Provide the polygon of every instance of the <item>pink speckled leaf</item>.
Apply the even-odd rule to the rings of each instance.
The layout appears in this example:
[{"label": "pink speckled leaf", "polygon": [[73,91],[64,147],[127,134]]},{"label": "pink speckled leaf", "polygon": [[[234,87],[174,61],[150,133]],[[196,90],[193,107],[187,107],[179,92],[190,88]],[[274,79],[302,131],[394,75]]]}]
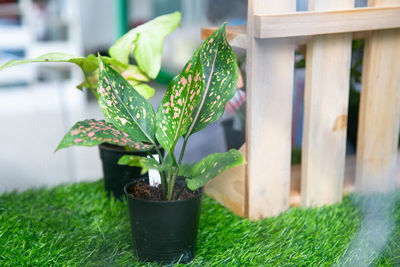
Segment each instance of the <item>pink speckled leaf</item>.
[{"label": "pink speckled leaf", "polygon": [[203,88],[202,70],[200,66],[200,59],[197,50],[195,53],[185,66],[181,73],[172,80],[169,85],[166,94],[157,110],[156,119],[156,134],[158,142],[161,144],[166,151],[170,152],[175,145],[177,141],[186,131],[191,122],[191,114],[200,99],[201,92]]},{"label": "pink speckled leaf", "polygon": [[102,143],[107,143],[122,146],[127,146],[130,148],[140,151],[146,151],[152,148],[153,146],[149,144],[145,144],[132,140],[127,134],[116,129],[113,125],[102,120],[98,121],[93,119],[89,119],[91,120],[86,120],[76,123],[64,137],[55,151],[75,145],[80,146],[94,146],[98,145]]},{"label": "pink speckled leaf", "polygon": [[238,75],[238,68],[236,56],[226,39],[225,24],[220,27],[202,44],[200,52],[201,67],[203,70],[204,84],[204,88],[199,102],[192,114],[192,122],[187,132],[186,137],[201,130],[211,123],[217,120],[223,115],[227,101],[228,101],[234,96],[237,89]]},{"label": "pink speckled leaf", "polygon": [[155,132],[154,125],[155,113],[150,103],[132,87],[132,85],[122,77],[119,73],[109,66],[99,56],[99,78],[98,85],[99,105],[107,122],[111,123],[118,129],[128,134],[134,140],[140,142],[146,142],[155,144]]},{"label": "pink speckled leaf", "polygon": [[227,152],[221,153],[216,153],[209,155],[198,162],[192,167],[190,171],[190,175],[188,179],[186,179],[188,188],[194,191],[195,190],[205,185],[208,181],[230,168],[241,165],[246,163],[246,162],[242,154],[238,151],[234,149],[232,149]]},{"label": "pink speckled leaf", "polygon": [[194,54],[182,71],[169,85],[167,93],[157,111],[156,120],[156,133],[157,139],[164,148],[169,151],[174,147],[178,139],[183,135],[189,136],[205,127],[210,123],[215,121],[221,117],[224,111],[225,103],[234,96],[236,88],[238,76],[238,70],[236,56],[226,40],[225,25],[223,25],[212,34],[201,46]]}]

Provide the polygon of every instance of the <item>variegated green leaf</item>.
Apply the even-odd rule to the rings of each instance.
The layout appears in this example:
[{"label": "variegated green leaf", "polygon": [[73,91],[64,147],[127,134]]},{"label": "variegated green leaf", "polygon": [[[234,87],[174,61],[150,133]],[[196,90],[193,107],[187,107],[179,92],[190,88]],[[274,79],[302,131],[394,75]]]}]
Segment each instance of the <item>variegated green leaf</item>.
[{"label": "variegated green leaf", "polygon": [[108,143],[121,146],[127,146],[138,151],[146,151],[152,148],[153,146],[148,144],[144,144],[133,140],[127,134],[116,129],[113,125],[102,120],[99,121],[92,119],[86,120],[76,123],[64,137],[55,151],[72,146],[95,146],[105,142]]},{"label": "variegated green leaf", "polygon": [[119,159],[118,164],[122,165],[126,165],[134,167],[140,167],[142,168],[141,173],[142,175],[146,173],[150,169],[161,169],[161,165],[155,159],[132,155],[124,155]]},{"label": "variegated green leaf", "polygon": [[106,120],[119,129],[129,134],[130,137],[136,141],[147,142],[155,144],[154,122],[155,116],[154,111],[150,103],[131,86],[119,73],[109,66],[99,56],[99,79],[98,83],[99,105]]},{"label": "variegated green leaf", "polygon": [[[154,95],[155,89],[146,84],[140,83],[144,81],[149,81],[149,78],[138,69],[137,66],[131,65],[124,65],[122,66],[112,66],[133,86],[134,86],[137,92],[147,99],[151,98]],[[95,96],[97,96],[97,91],[96,93],[97,88],[99,73],[97,68],[92,74],[86,76],[86,80],[77,86],[78,89],[87,88],[92,89]]]},{"label": "variegated green leaf", "polygon": [[161,65],[162,50],[164,38],[176,28],[179,24],[181,15],[178,11],[167,15],[160,16],[154,19],[131,30],[119,39],[109,50],[109,54],[114,58],[123,63],[127,64],[129,60],[129,53],[133,50],[134,57],[140,69],[151,78],[154,79],[157,75],[160,69]]},{"label": "variegated green leaf", "polygon": [[235,55],[228,43],[225,34],[225,25],[223,25],[210,36],[195,53],[189,61],[181,73],[170,82],[166,95],[157,110],[156,125],[157,125],[156,132],[157,139],[168,152],[174,147],[178,139],[183,135],[189,136],[205,127],[208,124],[220,118],[224,111],[225,103],[232,98],[235,92],[238,76],[238,69]]},{"label": "variegated green leaf", "polygon": [[178,140],[186,131],[192,120],[191,116],[192,112],[200,99],[201,92],[203,88],[203,79],[201,79],[202,74],[200,66],[200,62],[198,52],[196,52],[186,65],[180,74],[171,81],[168,87],[166,95],[162,100],[158,108],[156,116],[156,133],[157,139],[166,151],[170,152]]},{"label": "variegated green leaf", "polygon": [[243,156],[239,151],[233,149],[227,152],[212,154],[204,158],[193,166],[191,170],[192,179],[186,179],[188,188],[192,190],[195,190],[203,186],[210,180],[221,173],[230,168],[246,163]]},{"label": "variegated green leaf", "polygon": [[205,85],[202,93],[200,102],[192,114],[193,119],[186,136],[188,136],[199,131],[204,128],[209,124],[219,119],[224,113],[226,102],[230,100],[235,94],[237,88],[238,74],[238,68],[236,56],[226,39],[225,24],[224,24],[213,33],[203,44],[200,51],[200,58],[203,71],[204,83]]}]

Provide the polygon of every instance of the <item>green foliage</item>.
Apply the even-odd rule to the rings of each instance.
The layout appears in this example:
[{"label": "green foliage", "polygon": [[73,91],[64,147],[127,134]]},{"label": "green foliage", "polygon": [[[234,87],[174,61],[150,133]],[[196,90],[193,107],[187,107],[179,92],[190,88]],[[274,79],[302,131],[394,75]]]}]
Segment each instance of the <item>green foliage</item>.
[{"label": "green foliage", "polygon": [[190,175],[190,179],[187,179],[187,185],[189,189],[194,190],[203,186],[210,180],[223,172],[228,169],[236,166],[241,165],[246,163],[243,157],[239,151],[232,149],[230,151],[223,153],[215,153],[208,156],[204,158],[197,163],[191,168]]},{"label": "green foliage", "polygon": [[205,41],[199,51],[202,70],[205,78],[205,87],[203,91],[199,105],[197,106],[192,114],[193,121],[187,133],[187,136],[199,131],[204,128],[209,124],[219,119],[224,113],[226,102],[230,100],[235,94],[237,88],[238,78],[238,68],[236,56],[225,38],[225,26],[222,26],[214,32],[212,36]]},{"label": "green foliage", "polygon": [[[239,217],[206,196],[203,199],[199,225],[198,246],[195,259],[187,265],[178,264],[174,266],[400,266],[400,193],[396,191],[394,203],[382,217],[374,217],[378,221],[390,221],[391,233],[381,250],[375,252],[370,246],[356,251],[351,249],[359,230],[368,223],[364,219],[362,206],[370,204],[365,197],[348,196],[339,204],[314,209],[294,208],[278,216],[254,222]],[[160,266],[153,263],[141,263],[136,260],[133,252],[128,214],[126,210],[127,203],[107,198],[102,180],[92,183],[82,183],[60,186],[49,189],[29,190],[22,193],[7,193],[0,195],[0,266]],[[373,196],[372,201],[387,199],[382,196]],[[366,230],[363,235],[367,241],[372,234]],[[362,261],[358,261],[362,251],[368,257]],[[368,243],[373,247],[375,237]],[[374,228],[377,224],[369,224]]]},{"label": "green foliage", "polygon": [[[161,66],[161,59],[163,43],[164,38],[176,28],[180,21],[181,15],[178,11],[167,15],[161,16],[142,25],[133,29],[116,42],[110,49],[110,53],[111,57],[102,57],[106,63],[111,65],[126,79],[133,85],[136,85],[150,80],[156,78]],[[97,98],[97,93],[96,89],[98,81],[98,58],[92,54],[86,57],[82,57],[61,53],[48,53],[33,59],[19,60],[11,60],[0,67],[0,71],[6,68],[22,64],[37,62],[65,62],[74,63],[80,67],[84,76],[84,81],[77,86],[78,89],[86,88],[90,89]],[[154,89],[149,86],[142,85],[138,90],[146,99],[150,98],[154,93]],[[138,63],[139,67],[129,64],[129,53],[133,47],[134,49],[133,55]]]},{"label": "green foliage", "polygon": [[[85,80],[83,83],[77,86],[81,90],[83,86],[87,88],[95,89],[93,78],[93,74],[98,67],[97,60],[95,56],[91,54],[86,58],[73,55],[70,55],[62,53],[48,53],[33,59],[19,60],[12,60],[6,63],[0,67],[0,71],[7,68],[22,64],[38,62],[66,62],[73,63],[79,66],[84,74]],[[92,92],[96,95],[95,91]]]},{"label": "green foliage", "polygon": [[111,123],[106,122],[102,120],[98,121],[93,119],[89,120],[86,120],[76,123],[64,137],[60,143],[56,150],[57,151],[61,149],[76,145],[81,146],[95,146],[101,144],[105,142],[111,144],[128,147],[132,150],[139,151],[147,151],[153,147],[151,145],[145,144],[138,142],[133,141],[129,136],[129,135],[116,129]]},{"label": "green foliage", "polygon": [[149,169],[154,169],[161,170],[161,165],[153,158],[147,158],[134,155],[125,155],[117,162],[122,165],[126,165],[134,167],[142,167],[141,174],[145,174]]},{"label": "green foliage", "polygon": [[146,84],[133,84],[128,80],[127,80],[134,88],[138,93],[146,99],[148,99],[152,97],[154,95],[155,89]]},{"label": "green foliage", "polygon": [[165,96],[162,100],[158,108],[156,118],[156,135],[159,142],[167,152],[172,152],[178,140],[186,131],[192,120],[191,115],[194,109],[198,103],[204,86],[204,80],[201,78],[203,75],[199,57],[199,51],[196,51],[195,53],[185,66],[181,73],[174,78],[169,85]]},{"label": "green foliage", "polygon": [[34,59],[18,60],[12,60],[6,63],[0,67],[0,71],[6,68],[22,64],[36,62],[69,62],[74,63],[81,67],[82,71],[86,73],[90,73],[94,71],[97,67],[97,60],[94,55],[90,55],[86,58],[82,57],[79,57],[62,53],[48,53],[38,57]]},{"label": "green foliage", "polygon": [[131,30],[119,39],[109,50],[109,54],[114,58],[126,64],[129,62],[129,55],[133,48],[133,55],[137,62],[139,68],[151,78],[155,79],[161,67],[162,49],[164,38],[178,26],[182,15],[178,12],[175,12],[170,14],[164,15],[137,27]]},{"label": "green foliage", "polygon": [[106,64],[104,62],[100,56],[99,60],[100,70],[98,86],[99,100],[99,105],[106,120],[122,131],[128,133],[133,140],[147,142],[155,144],[154,122],[155,116],[154,111],[150,103],[142,96],[116,71]]},{"label": "green foliage", "polygon": [[[224,24],[205,41],[188,62],[180,74],[174,78],[168,86],[168,90],[159,107],[156,115],[151,105],[136,89],[137,85],[132,86],[119,72],[109,65],[105,58],[99,57],[98,99],[100,108],[107,122],[117,129],[120,134],[114,136],[113,142],[130,147],[126,140],[122,143],[121,137],[128,137],[140,147],[144,145],[153,146],[159,155],[160,163],[152,159],[136,156],[125,156],[119,162],[120,164],[142,167],[144,173],[149,169],[156,169],[160,172],[164,199],[172,200],[176,177],[180,175],[188,176],[187,182],[190,189],[195,190],[217,175],[234,166],[245,163],[240,151],[232,150],[226,153],[218,153],[209,156],[191,167],[181,165],[182,160],[188,139],[192,134],[202,129],[222,115],[226,103],[235,93],[238,76],[238,69],[236,57],[226,39],[225,26]],[[103,138],[110,134],[107,129],[99,127],[96,133],[90,132],[90,135],[96,134],[96,138],[89,136],[88,130],[79,132],[75,128],[66,135],[59,148],[75,145],[93,145],[99,137]],[[178,162],[175,158],[174,152],[177,141],[184,136],[184,143]],[[157,141],[167,153],[164,158],[159,149]],[[80,133],[79,138],[74,138],[73,134]]]},{"label": "green foliage", "polygon": [[156,132],[157,138],[160,143],[168,152],[172,151],[181,136],[187,133],[187,137],[196,132],[204,128],[210,123],[215,121],[221,117],[224,111],[226,102],[233,97],[237,88],[238,72],[236,57],[233,51],[227,42],[225,36],[225,26],[222,26],[213,33],[193,55],[179,75],[175,77],[169,85],[167,93],[163,99],[157,111],[157,128]]}]

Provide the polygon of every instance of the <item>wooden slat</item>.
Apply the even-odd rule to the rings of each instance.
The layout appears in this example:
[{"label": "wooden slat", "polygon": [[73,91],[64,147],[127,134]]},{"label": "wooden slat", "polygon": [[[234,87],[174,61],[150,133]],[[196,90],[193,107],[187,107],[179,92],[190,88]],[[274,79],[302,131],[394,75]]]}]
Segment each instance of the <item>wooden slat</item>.
[{"label": "wooden slat", "polygon": [[[245,26],[236,27],[231,30],[231,26],[226,28],[228,41],[232,47],[246,49],[247,45],[247,35]],[[206,40],[217,28],[215,27],[206,27],[201,29],[201,39]],[[304,45],[311,40],[314,36],[301,36],[293,38],[296,45]],[[365,31],[361,32],[352,32],[352,38],[356,40],[360,40],[365,38],[365,36],[370,32]]]},{"label": "wooden slat", "polygon": [[[223,173],[219,176],[211,180],[205,187],[205,193],[229,209],[236,214],[242,217],[246,217],[245,208],[245,166],[243,165],[231,169]],[[289,202],[290,207],[301,206],[301,201],[300,189],[301,185],[301,165],[292,165],[291,170],[290,195]],[[353,192],[354,192],[354,188],[356,164],[356,155],[350,155],[346,157],[343,190],[343,196]],[[396,185],[400,187],[400,157],[397,157],[396,170]],[[239,150],[244,156],[246,153],[245,149],[246,147],[245,143]]]},{"label": "wooden slat", "polygon": [[[291,39],[277,39],[261,40],[254,38],[254,25],[248,22],[247,73],[247,102],[246,123],[247,157],[248,161],[247,170],[246,188],[248,204],[248,215],[252,220],[276,215],[285,210],[289,207],[290,180],[291,124],[294,60],[294,46]],[[271,13],[295,11],[295,1],[289,0],[249,0],[248,11],[248,20],[252,21],[255,12]]]},{"label": "wooden slat", "polygon": [[[343,189],[343,195],[347,195],[355,191],[355,184],[354,186],[355,181],[356,165],[356,155],[350,155],[346,157],[345,166],[344,180]],[[291,182],[290,205],[291,207],[296,206],[301,206],[300,195],[301,173],[301,165],[294,165],[291,169]],[[400,157],[397,157],[396,168],[396,176],[395,178],[397,186],[400,186]],[[400,151],[397,151],[398,155],[399,155]]]},{"label": "wooden slat", "polygon": [[[224,172],[220,175],[211,180],[205,187],[205,193],[220,203],[224,206],[230,209],[239,216],[244,217],[246,216],[245,211],[245,172],[246,168],[245,165],[241,165],[230,169]],[[246,145],[244,145],[238,150],[246,157]]]},{"label": "wooden slat", "polygon": [[[307,48],[304,107],[304,118],[302,152],[302,183],[301,190],[302,202],[304,206],[317,206],[336,203],[342,200],[342,194],[344,174],[346,142],[347,115],[349,88],[352,34],[350,33],[325,36],[316,36],[308,43]],[[334,1],[318,0],[309,0],[309,10],[329,10],[350,8],[354,7],[354,0],[338,0]]]},{"label": "wooden slat", "polygon": [[[399,1],[394,0],[398,2],[392,2],[395,6],[380,8],[358,8],[349,10],[335,11],[324,11],[298,12],[286,14],[272,15],[259,12],[254,17],[254,22],[255,26],[254,35],[258,38],[273,38],[316,35],[338,33],[365,31],[380,29],[400,28],[400,12]],[[326,0],[326,2],[335,2],[331,1]]]},{"label": "wooden slat", "polygon": [[[389,191],[395,188],[395,183],[394,178],[396,174],[395,164],[397,155],[398,134],[400,115],[399,111],[400,107],[400,29],[394,30],[386,30],[373,32],[365,39],[364,59],[360,105],[360,113],[358,130],[357,153],[356,184],[356,191],[364,193],[379,191]],[[381,0],[383,1],[370,1],[370,5],[391,5],[399,1]]]}]

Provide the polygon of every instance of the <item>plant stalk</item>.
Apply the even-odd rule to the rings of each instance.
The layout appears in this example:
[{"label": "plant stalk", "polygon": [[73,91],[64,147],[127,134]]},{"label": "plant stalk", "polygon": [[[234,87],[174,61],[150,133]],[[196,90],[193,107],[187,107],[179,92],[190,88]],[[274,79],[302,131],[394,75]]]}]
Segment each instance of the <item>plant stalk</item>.
[{"label": "plant stalk", "polygon": [[186,187],[187,185],[186,183],[179,191],[176,195],[175,198],[175,200],[178,200],[180,196]]},{"label": "plant stalk", "polygon": [[185,137],[184,140],[180,155],[179,157],[178,164],[179,165],[181,164],[183,157],[186,147],[188,140],[189,139]]},{"label": "plant stalk", "polygon": [[178,168],[177,171],[173,172],[172,179],[170,182],[169,186],[168,187],[168,200],[172,200],[173,191],[177,175],[178,171]]},{"label": "plant stalk", "polygon": [[[167,180],[164,171],[159,171],[161,179],[162,193],[162,199],[166,199],[167,189]],[[158,155],[159,155],[159,159],[162,166],[164,163],[164,161],[163,156],[157,145],[157,144],[154,143],[155,147],[156,150]]]}]

